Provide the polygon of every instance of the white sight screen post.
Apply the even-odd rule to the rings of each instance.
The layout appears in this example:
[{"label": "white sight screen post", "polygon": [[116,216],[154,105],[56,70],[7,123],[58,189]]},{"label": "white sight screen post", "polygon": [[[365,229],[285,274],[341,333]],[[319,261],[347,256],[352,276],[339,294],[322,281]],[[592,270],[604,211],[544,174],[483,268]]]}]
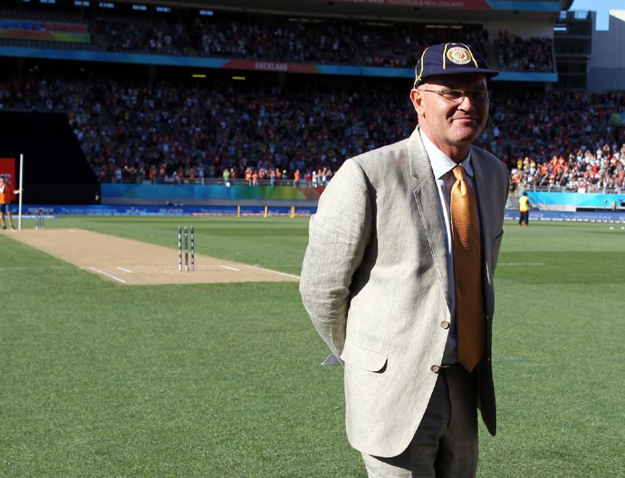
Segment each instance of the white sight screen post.
[{"label": "white sight screen post", "polygon": [[24,158],[23,154],[20,154],[20,165],[19,172],[20,170],[19,184],[19,188],[18,188],[20,192],[19,196],[18,209],[18,230],[21,230],[22,226],[22,221],[23,189],[24,166],[23,168]]}]

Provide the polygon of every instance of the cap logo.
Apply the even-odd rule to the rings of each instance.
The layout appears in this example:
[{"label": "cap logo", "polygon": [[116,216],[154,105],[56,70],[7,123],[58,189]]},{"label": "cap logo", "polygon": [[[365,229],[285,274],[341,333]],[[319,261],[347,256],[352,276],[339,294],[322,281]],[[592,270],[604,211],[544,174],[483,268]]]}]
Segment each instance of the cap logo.
[{"label": "cap logo", "polygon": [[448,50],[446,55],[449,60],[453,63],[459,65],[465,65],[471,61],[471,55],[467,48],[461,47],[453,47]]}]

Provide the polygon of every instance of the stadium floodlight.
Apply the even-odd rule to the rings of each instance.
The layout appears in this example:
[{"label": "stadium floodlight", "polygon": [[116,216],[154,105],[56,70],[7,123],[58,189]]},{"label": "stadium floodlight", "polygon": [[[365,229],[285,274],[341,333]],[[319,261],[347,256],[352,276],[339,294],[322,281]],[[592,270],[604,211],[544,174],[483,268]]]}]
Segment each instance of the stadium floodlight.
[{"label": "stadium floodlight", "polygon": [[100,2],[99,5],[100,9],[101,8],[113,9],[115,7],[113,3],[107,2]]},{"label": "stadium floodlight", "polygon": [[169,7],[160,6],[156,6],[156,11],[158,12],[169,13],[171,12],[171,8]]},{"label": "stadium floodlight", "polygon": [[215,13],[211,10],[200,10],[199,13],[202,16],[213,16],[214,14]]},{"label": "stadium floodlight", "polygon": [[147,11],[147,7],[148,6],[144,5],[133,4],[132,6],[132,10],[139,11]]},{"label": "stadium floodlight", "polygon": [[207,77],[207,75],[203,74],[192,74],[192,78],[198,78],[202,79]]},{"label": "stadium floodlight", "polygon": [[85,0],[75,0],[74,3],[75,6],[79,6],[80,7],[85,6],[83,7],[88,7],[90,6],[90,2]]},{"label": "stadium floodlight", "polygon": [[56,4],[56,0],[40,0],[40,3],[43,4]]}]

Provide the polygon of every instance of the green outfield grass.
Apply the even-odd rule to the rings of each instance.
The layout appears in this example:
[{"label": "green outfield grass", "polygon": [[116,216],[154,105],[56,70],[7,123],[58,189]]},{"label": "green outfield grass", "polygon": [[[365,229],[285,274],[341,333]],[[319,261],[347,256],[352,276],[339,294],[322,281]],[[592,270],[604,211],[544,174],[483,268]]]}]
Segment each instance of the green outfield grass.
[{"label": "green outfield grass", "polygon": [[[180,286],[126,286],[112,283],[0,235],[1,305],[0,339],[0,477],[296,477],[327,478],[366,477],[359,455],[349,447],[345,439],[341,368],[319,366],[327,351],[306,317],[295,282]],[[508,223],[497,270],[497,311],[494,324],[494,363],[499,404],[499,435],[491,439],[482,428],[479,477],[498,478],[601,478],[625,476],[625,423],[623,406],[625,293],[625,230],[592,224],[535,223],[524,229]],[[269,218],[68,218],[47,221],[47,227],[78,227],[176,248],[177,225],[195,226],[196,252],[298,274],[307,240],[307,219]]]}]

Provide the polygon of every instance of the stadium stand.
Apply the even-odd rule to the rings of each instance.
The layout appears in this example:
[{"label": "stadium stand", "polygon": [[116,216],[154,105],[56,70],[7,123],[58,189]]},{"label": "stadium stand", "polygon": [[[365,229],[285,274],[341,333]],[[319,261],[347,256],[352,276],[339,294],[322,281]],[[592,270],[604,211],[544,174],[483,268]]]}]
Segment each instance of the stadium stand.
[{"label": "stadium stand", "polygon": [[[235,87],[234,82],[218,82],[209,86],[184,80],[151,82],[147,79],[119,81],[14,78],[12,82],[0,83],[0,99],[4,110],[65,111],[86,156],[102,181],[132,181],[192,178],[220,178],[226,168],[238,178],[244,178],[246,169],[251,168],[268,179],[270,171],[279,168],[289,179],[299,169],[303,174],[328,170],[335,171],[345,159],[408,136],[416,124],[408,102],[406,84],[381,89],[376,85],[356,91],[349,87],[335,88],[330,92],[321,85],[298,88]],[[495,153],[507,163],[517,185],[596,189],[623,187],[623,167],[625,163],[625,136],[622,130],[611,125],[610,119],[615,112],[625,109],[625,95],[570,92],[509,92],[504,89],[494,94],[489,125],[479,142],[481,146]]]},{"label": "stadium stand", "polygon": [[182,23],[163,20],[152,21],[121,17],[97,19],[97,32],[105,34],[107,41],[106,51],[121,52],[136,52],[175,55],[182,55],[189,52],[191,45],[190,39],[186,33],[187,29]]},{"label": "stadium stand", "polygon": [[486,55],[489,50],[487,46],[488,38],[488,32],[478,25],[457,26],[457,28],[428,28],[426,24],[402,24],[390,23],[382,24],[378,23],[373,25],[365,23],[359,25],[358,38],[358,44],[367,65],[411,68],[416,64],[423,49],[432,44],[453,41],[460,37],[478,51]]},{"label": "stadium stand", "polygon": [[504,31],[499,33],[499,37],[494,42],[500,69],[512,71],[536,71],[540,72],[547,71],[554,71],[553,43],[552,39],[535,37],[528,39],[523,39],[516,35]]},{"label": "stadium stand", "polygon": [[[320,18],[267,14],[254,16],[224,11],[215,16],[203,17],[191,16],[185,11],[174,17],[150,19],[127,15],[109,14],[104,11],[99,13],[89,27],[92,33],[105,37],[97,43],[90,43],[88,48],[105,51],[257,59],[282,62],[359,65],[402,68],[413,68],[423,47],[431,44],[462,39],[484,54],[498,61],[502,70],[516,71],[555,72],[553,56],[553,40],[549,38],[524,38],[500,30],[497,40],[489,44],[489,33],[482,25],[470,24],[437,25],[435,29],[429,23],[374,21]],[[35,10],[25,12],[0,10],[0,24],[15,18],[45,18],[47,13]],[[68,15],[60,17],[56,14],[49,14],[50,19],[67,18],[80,23],[80,17]],[[0,44],[26,46],[24,42],[11,42],[0,35]],[[44,43],[33,37],[28,40],[33,45],[49,48],[49,43]],[[86,45],[75,45],[84,49]]]},{"label": "stadium stand", "polygon": [[242,16],[229,15],[224,19],[195,19],[191,27],[193,34],[193,46],[200,54],[208,56],[223,56],[303,63],[323,63],[357,64],[356,44],[353,40],[353,24],[350,22],[304,18],[289,18],[273,16],[259,16],[249,20]]},{"label": "stadium stand", "polygon": [[[319,75],[286,75],[272,72],[248,74],[245,82],[235,82],[227,72],[212,70],[211,79],[196,81],[184,69],[112,65],[106,73],[87,63],[76,63],[86,74],[60,73],[59,62],[50,62],[39,71],[35,60],[23,61],[18,74],[0,76],[0,106],[6,111],[51,111],[65,113],[91,167],[102,182],[133,182],[220,181],[225,177],[251,185],[284,181],[323,186],[345,159],[409,136],[417,121],[408,99],[411,79],[335,78]],[[412,68],[425,44],[460,38],[484,53],[502,71],[538,73],[555,72],[553,38],[536,35],[525,37],[501,27],[488,29],[485,22],[431,22],[313,16],[294,12],[252,14],[233,10],[217,11],[215,15],[199,16],[195,10],[179,9],[166,16],[146,16],[92,9],[90,15],[32,8],[0,10],[0,19],[20,19],[31,22],[61,22],[86,25],[94,40],[87,48],[113,52],[136,52],[170,56],[232,58],[301,63],[377,66],[391,69]],[[589,93],[582,91],[560,91],[536,80],[529,83],[492,83],[491,119],[478,144],[501,158],[511,171],[514,188],[526,187],[595,190],[624,188],[625,132],[617,120],[625,109],[625,95],[618,93]],[[61,49],[61,43],[33,41],[39,47]],[[2,39],[0,43],[23,42],[30,40]],[[545,31],[543,25],[531,32]]]}]

